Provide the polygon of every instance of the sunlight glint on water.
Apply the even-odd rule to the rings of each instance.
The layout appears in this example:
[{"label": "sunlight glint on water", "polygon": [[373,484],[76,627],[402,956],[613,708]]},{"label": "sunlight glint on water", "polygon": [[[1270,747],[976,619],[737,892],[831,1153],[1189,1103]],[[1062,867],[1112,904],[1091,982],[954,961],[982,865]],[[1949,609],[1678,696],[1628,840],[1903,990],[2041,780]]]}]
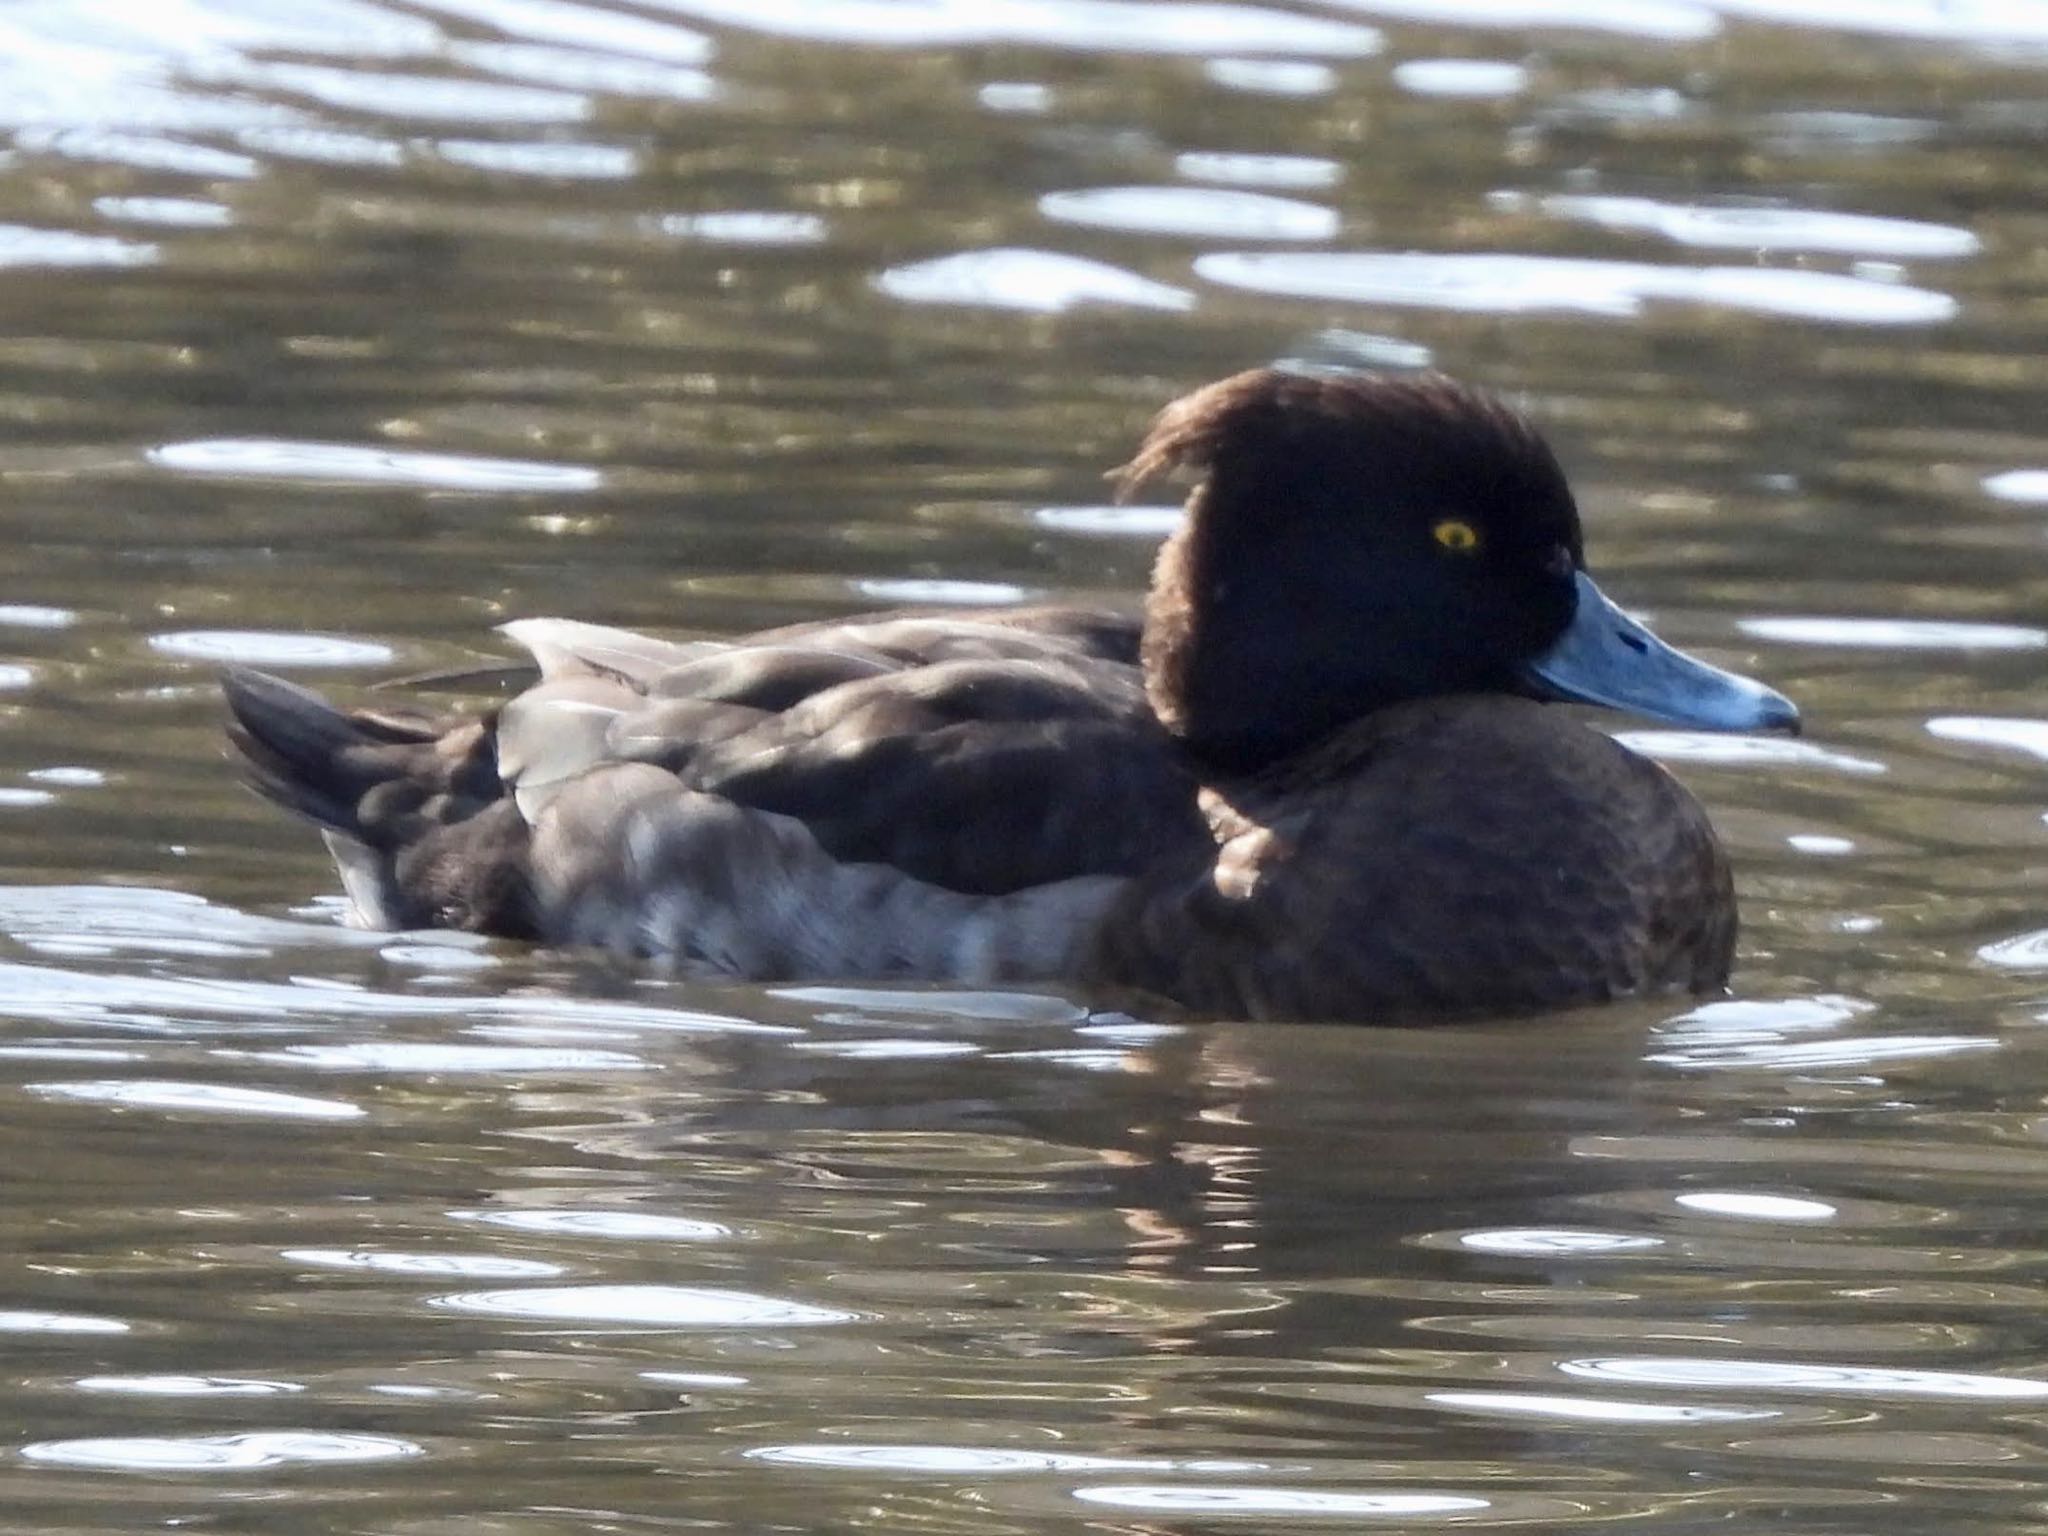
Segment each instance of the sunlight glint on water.
[{"label": "sunlight glint on water", "polygon": [[[2000,1536],[2040,1524],[2044,1018],[2048,1018],[2048,443],[2039,167],[2048,35],[2034,6],[1781,0],[662,0],[197,0],[169,7],[46,0],[0,12],[0,640],[0,1095],[5,1095],[0,1492],[22,1530],[238,1529],[581,1536],[594,1529],[1023,1531],[1765,1529],[1807,1536]],[[441,708],[452,692],[369,687],[392,672],[463,672],[485,703],[506,652],[492,626],[541,613],[704,636],[854,610],[1133,596],[1179,517],[1171,487],[1116,506],[1102,478],[1181,389],[1277,357],[1297,367],[1439,367],[1505,391],[1541,421],[1575,480],[1601,581],[1666,635],[1798,697],[1804,738],[1731,737],[1605,722],[1700,793],[1734,855],[1746,923],[1736,995],[1433,1032],[1188,1025],[1121,1011],[1131,1000],[825,984],[707,990],[459,934],[351,930],[318,841],[238,790],[221,755],[216,671],[253,663],[387,709]]]}]

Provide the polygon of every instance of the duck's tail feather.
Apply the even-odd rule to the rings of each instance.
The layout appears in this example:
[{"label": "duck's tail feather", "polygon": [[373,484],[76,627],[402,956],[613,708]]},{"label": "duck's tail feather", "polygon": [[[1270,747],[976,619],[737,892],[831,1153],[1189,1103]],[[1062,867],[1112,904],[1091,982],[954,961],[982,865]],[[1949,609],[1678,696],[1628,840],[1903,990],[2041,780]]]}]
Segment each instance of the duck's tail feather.
[{"label": "duck's tail feather", "polygon": [[264,798],[331,831],[359,837],[363,831],[358,808],[363,795],[382,777],[381,764],[363,761],[373,748],[373,739],[355,718],[337,709],[311,690],[253,669],[235,668],[223,675],[222,688],[230,714],[227,731],[245,781]]},{"label": "duck's tail feather", "polygon": [[525,827],[496,772],[493,717],[438,719],[387,711],[341,711],[310,689],[251,669],[235,668],[222,678],[230,718],[226,729],[244,779],[260,796],[320,826],[362,923],[374,927],[451,926],[516,933],[527,926],[524,871]]}]

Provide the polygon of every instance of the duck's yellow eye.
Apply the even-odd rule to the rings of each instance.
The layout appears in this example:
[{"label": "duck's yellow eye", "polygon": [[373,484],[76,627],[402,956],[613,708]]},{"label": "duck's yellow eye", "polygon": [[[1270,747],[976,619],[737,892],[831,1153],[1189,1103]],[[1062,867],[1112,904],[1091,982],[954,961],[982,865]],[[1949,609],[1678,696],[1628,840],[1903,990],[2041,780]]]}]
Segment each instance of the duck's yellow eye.
[{"label": "duck's yellow eye", "polygon": [[1469,554],[1477,551],[1481,542],[1477,529],[1470,523],[1461,519],[1447,518],[1437,522],[1431,530],[1433,539],[1439,547],[1449,552],[1459,554]]}]

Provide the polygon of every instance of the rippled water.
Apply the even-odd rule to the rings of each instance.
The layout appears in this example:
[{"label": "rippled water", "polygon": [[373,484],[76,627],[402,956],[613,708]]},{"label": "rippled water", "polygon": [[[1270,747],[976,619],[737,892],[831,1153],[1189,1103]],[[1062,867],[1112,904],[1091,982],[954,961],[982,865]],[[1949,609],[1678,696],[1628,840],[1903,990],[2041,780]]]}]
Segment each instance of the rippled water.
[{"label": "rippled water", "polygon": [[[1327,0],[1265,6],[1142,0],[18,0],[0,28],[0,1097],[5,1097],[0,1478],[7,1529],[90,1533],[159,1527],[421,1536],[660,1531],[1780,1530],[1823,1534],[2048,1531],[2048,1350],[2040,1314],[2048,1181],[2048,7],[2011,0]],[[316,842],[233,788],[219,753],[213,668],[247,659],[348,691],[389,672],[490,658],[489,624],[537,612],[708,633],[867,606],[1134,590],[1173,509],[1108,507],[1102,481],[1153,408],[1194,383],[1276,355],[1443,366],[1518,395],[1573,467],[1606,584],[1670,635],[1793,691],[1812,726],[1800,742],[1627,730],[1699,789],[1737,855],[1748,930],[1734,997],[1440,1032],[1162,1026],[1053,996],[681,987],[461,937],[344,930]]]}]

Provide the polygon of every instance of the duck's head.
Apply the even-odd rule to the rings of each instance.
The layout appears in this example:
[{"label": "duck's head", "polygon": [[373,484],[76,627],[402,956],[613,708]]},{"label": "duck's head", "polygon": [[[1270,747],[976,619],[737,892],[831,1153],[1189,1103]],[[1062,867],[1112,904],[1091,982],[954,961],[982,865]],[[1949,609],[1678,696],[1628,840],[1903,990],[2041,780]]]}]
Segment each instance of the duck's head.
[{"label": "duck's head", "polygon": [[1778,692],[1675,651],[1617,609],[1585,573],[1578,510],[1558,462],[1531,423],[1501,401],[1438,375],[1305,374],[1258,369],[1209,385],[1166,408],[1121,478],[1126,490],[1176,466],[1200,473],[1183,526],[1162,546],[1146,611],[1143,658],[1148,695],[1159,718],[1198,757],[1226,770],[1248,770],[1276,760],[1379,708],[1416,698],[1490,692],[1600,704],[1671,724],[1724,730],[1797,729],[1798,711]]}]

